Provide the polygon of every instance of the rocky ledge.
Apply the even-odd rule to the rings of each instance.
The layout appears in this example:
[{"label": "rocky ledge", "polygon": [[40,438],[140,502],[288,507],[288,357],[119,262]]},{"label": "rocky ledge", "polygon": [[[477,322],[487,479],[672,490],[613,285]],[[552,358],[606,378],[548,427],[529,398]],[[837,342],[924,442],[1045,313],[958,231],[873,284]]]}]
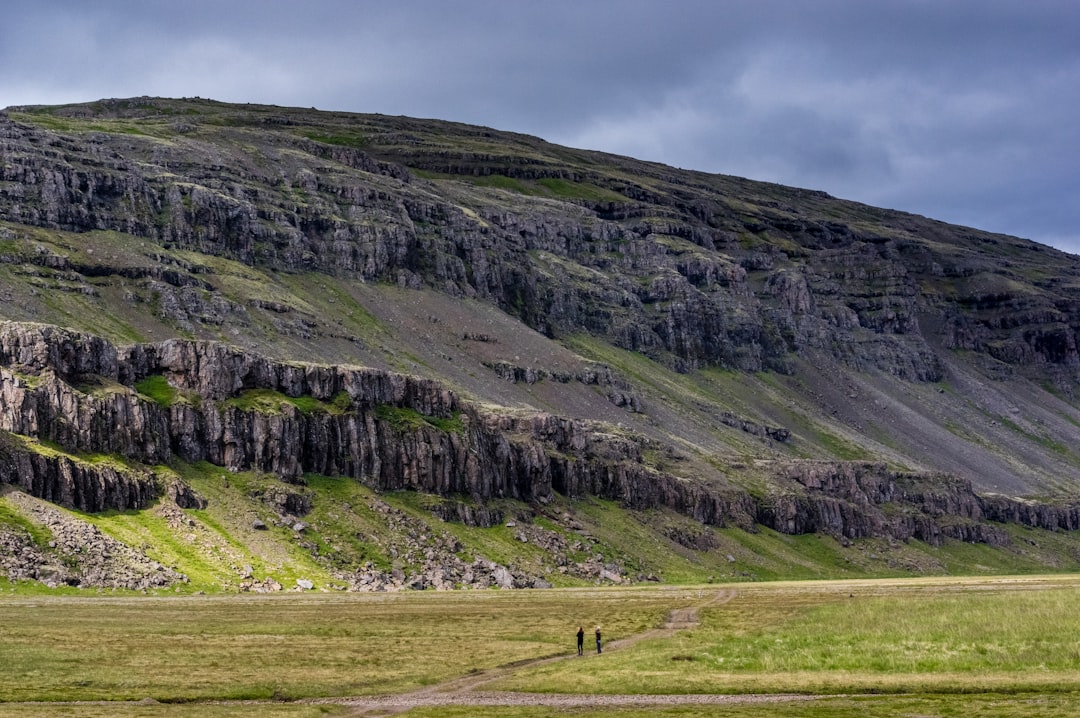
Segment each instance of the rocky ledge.
[{"label": "rocky ledge", "polygon": [[[84,511],[144,508],[162,493],[194,501],[182,486],[158,487],[149,467],[179,459],[190,462],[205,461],[233,470],[272,473],[285,482],[302,482],[305,473],[350,477],[378,490],[412,490],[445,496],[467,496],[478,509],[442,509],[468,521],[496,521],[482,506],[493,499],[509,498],[541,507],[559,494],[572,498],[590,495],[617,500],[629,509],[670,508],[710,526],[766,526],[787,534],[821,532],[844,538],[879,536],[937,544],[947,538],[1001,545],[1009,540],[1002,521],[1064,531],[1080,527],[1080,506],[1046,504],[998,496],[978,497],[968,482],[947,474],[900,472],[878,463],[798,462],[776,466],[771,491],[755,496],[734,485],[670,473],[648,466],[650,440],[597,424],[547,414],[499,412],[473,405],[437,382],[365,368],[283,363],[216,343],[178,340],[118,347],[98,337],[38,324],[2,323],[0,333],[0,482],[16,485],[31,495]],[[491,567],[461,565],[454,575],[495,583],[529,583],[530,577],[499,578]],[[367,583],[393,584],[394,576],[372,576]]]}]

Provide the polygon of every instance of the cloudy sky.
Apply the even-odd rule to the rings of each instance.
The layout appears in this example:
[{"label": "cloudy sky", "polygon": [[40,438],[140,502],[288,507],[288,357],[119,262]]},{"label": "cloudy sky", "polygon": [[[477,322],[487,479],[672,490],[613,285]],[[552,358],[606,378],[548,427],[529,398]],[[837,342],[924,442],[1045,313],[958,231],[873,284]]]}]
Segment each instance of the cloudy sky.
[{"label": "cloudy sky", "polygon": [[613,152],[682,167],[820,189],[841,197],[1028,238],[1080,253],[1080,3],[1075,0],[454,0],[72,0],[5,0],[0,25],[0,105],[54,104],[143,95],[188,97],[447,119],[533,134],[561,144]]}]

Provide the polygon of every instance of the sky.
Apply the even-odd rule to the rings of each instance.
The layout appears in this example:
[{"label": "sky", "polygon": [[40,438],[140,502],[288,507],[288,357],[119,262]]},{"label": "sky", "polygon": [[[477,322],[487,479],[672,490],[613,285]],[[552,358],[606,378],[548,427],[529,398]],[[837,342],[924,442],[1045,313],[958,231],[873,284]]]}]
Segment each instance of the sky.
[{"label": "sky", "polygon": [[1080,254],[1080,1],[1067,0],[290,0],[5,0],[0,27],[0,106],[58,104],[137,96],[189,97],[452,120],[540,136],[550,142],[622,154],[688,169],[734,175],[828,192],[835,196],[1027,238]]}]

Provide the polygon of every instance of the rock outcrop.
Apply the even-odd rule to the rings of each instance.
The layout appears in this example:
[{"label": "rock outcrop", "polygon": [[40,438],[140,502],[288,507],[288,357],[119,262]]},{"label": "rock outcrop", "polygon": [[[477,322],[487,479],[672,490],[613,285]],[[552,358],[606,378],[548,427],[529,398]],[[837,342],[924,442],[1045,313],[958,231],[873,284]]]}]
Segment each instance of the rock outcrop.
[{"label": "rock outcrop", "polygon": [[[1080,271],[1076,258],[1016,240],[844,202],[819,193],[666,168],[625,158],[561,149],[536,139],[448,123],[137,97],[62,108],[10,108],[0,119],[0,220],[71,231],[110,230],[185,249],[288,272],[311,271],[432,288],[493,303],[543,333],[557,335],[585,331],[685,370],[712,365],[748,370],[792,371],[794,357],[821,351],[858,369],[875,369],[916,381],[938,381],[943,370],[930,345],[969,350],[1022,370],[1034,366],[1074,372],[1080,365],[1075,328],[1080,324],[1080,296],[1064,276]],[[190,272],[126,269],[183,331],[244,319],[245,308],[206,290]],[[44,255],[33,261],[82,277],[116,273],[106,262],[70,261]],[[1030,263],[1048,260],[1069,269],[1030,290],[1024,288]],[[147,124],[153,133],[96,131],[90,120]],[[986,248],[1010,256],[997,264],[978,254]],[[500,192],[474,187],[486,179],[508,188]],[[304,333],[303,323],[288,323],[287,331]],[[439,183],[420,176],[463,180]]]},{"label": "rock outcrop", "polygon": [[0,483],[15,485],[32,495],[61,505],[89,512],[146,508],[157,495],[152,475],[148,472],[107,465],[97,465],[62,455],[51,455],[23,447],[0,431]]},{"label": "rock outcrop", "polygon": [[[820,532],[847,539],[880,536],[938,544],[945,538],[1001,545],[1009,541],[1006,532],[989,522],[1012,522],[1054,530],[1080,527],[1080,506],[1056,506],[974,494],[970,482],[946,474],[901,472],[875,462],[797,462],[776,468],[774,490],[762,498],[738,488],[677,475],[650,466],[644,455],[660,448],[644,437],[613,431],[607,426],[550,415],[480,409],[433,381],[370,369],[283,363],[216,343],[178,340],[118,347],[92,336],[44,325],[1,323],[0,332],[0,482],[14,484],[35,496],[86,511],[144,507],[163,489],[187,505],[198,506],[201,499],[183,486],[156,487],[148,465],[167,464],[175,457],[191,462],[206,461],[232,470],[272,473],[286,482],[300,482],[305,472],[350,477],[379,490],[412,490],[447,496],[468,496],[479,507],[494,499],[511,498],[542,507],[559,494],[569,497],[596,496],[616,500],[629,509],[670,508],[707,525],[752,528],[758,523],[788,534]],[[442,517],[487,526],[502,519],[483,508],[450,503],[437,510]],[[284,489],[268,499],[279,513],[302,517],[309,510],[304,496]],[[151,398],[138,391],[149,378],[165,385],[170,394]],[[94,461],[79,457],[104,454],[114,458]]]},{"label": "rock outcrop", "polygon": [[976,495],[969,481],[945,474],[900,472],[878,463],[803,462],[782,468],[777,472],[777,489],[759,509],[758,522],[784,533],[795,534],[820,532],[847,539],[874,537],[888,537],[903,541],[913,538],[932,545],[939,545],[947,538],[968,542],[1004,545],[1009,542],[1008,534],[1001,528],[987,522],[1034,524],[1027,520],[1001,521],[1002,512],[987,512],[987,500]]}]

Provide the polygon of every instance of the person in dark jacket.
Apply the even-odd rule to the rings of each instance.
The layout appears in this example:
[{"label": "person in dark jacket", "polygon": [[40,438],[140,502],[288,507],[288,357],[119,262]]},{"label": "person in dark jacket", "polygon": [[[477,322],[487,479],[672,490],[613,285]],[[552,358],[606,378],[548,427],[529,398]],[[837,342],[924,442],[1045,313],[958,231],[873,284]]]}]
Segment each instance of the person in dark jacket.
[{"label": "person in dark jacket", "polygon": [[583,652],[584,630],[582,626],[579,626],[576,636],[577,638],[577,652],[578,656],[582,656]]},{"label": "person in dark jacket", "polygon": [[599,655],[602,651],[601,635],[601,631],[600,626],[597,626],[595,632],[596,646],[597,652]]}]

